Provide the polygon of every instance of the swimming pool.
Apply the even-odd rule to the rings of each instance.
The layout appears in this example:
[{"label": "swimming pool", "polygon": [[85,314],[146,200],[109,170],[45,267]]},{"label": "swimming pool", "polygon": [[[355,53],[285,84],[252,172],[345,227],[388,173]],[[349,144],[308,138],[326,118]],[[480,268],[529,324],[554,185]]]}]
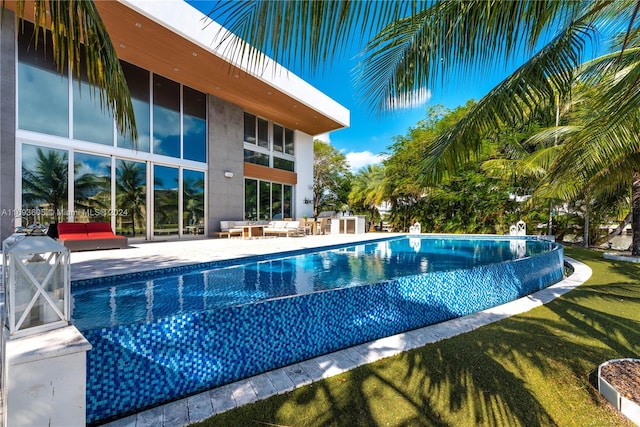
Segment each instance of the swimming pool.
[{"label": "swimming pool", "polygon": [[349,346],[471,313],[506,302],[548,286],[562,279],[563,265],[562,247],[552,242],[526,239],[448,238],[415,237],[386,239],[353,246],[266,256],[151,272],[73,282],[73,321],[95,348],[87,355],[87,421],[94,422],[114,417]]}]

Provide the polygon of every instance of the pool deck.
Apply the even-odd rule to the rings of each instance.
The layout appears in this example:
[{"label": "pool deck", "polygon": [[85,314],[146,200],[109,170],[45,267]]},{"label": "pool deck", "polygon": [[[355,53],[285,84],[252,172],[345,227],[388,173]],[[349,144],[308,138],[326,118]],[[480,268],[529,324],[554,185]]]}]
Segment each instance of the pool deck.
[{"label": "pool deck", "polygon": [[[294,364],[185,398],[122,418],[105,425],[112,427],[133,426],[137,427],[184,426],[200,421],[219,413],[274,395],[284,393],[322,379],[343,373],[356,367],[470,331],[482,326],[532,309],[548,302],[580,285],[590,277],[592,271],[585,265],[572,259],[564,258],[574,267],[574,273],[562,281],[544,290],[512,302],[464,317],[370,342]],[[301,249],[307,249],[346,243],[354,243],[395,236],[391,233],[369,233],[362,235],[334,235],[244,240],[240,239],[210,239],[141,243],[132,243],[128,249],[84,252],[71,253],[71,275],[74,280],[204,262]]]}]

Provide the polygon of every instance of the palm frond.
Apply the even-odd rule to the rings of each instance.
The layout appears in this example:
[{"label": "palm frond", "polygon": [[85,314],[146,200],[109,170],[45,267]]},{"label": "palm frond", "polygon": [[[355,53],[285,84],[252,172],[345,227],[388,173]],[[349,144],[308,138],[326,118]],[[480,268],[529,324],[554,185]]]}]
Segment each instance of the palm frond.
[{"label": "palm frond", "polygon": [[557,37],[485,96],[470,110],[468,114],[447,132],[440,136],[431,147],[429,154],[423,162],[423,173],[436,180],[443,170],[447,169],[451,170],[466,161],[479,150],[481,142],[478,136],[497,128],[503,123],[519,123],[526,120],[529,113],[536,110],[540,104],[548,103],[558,95],[564,99],[570,92],[575,70],[581,59],[581,52],[594,30],[590,25],[579,20],[566,27]]},{"label": "palm frond", "polygon": [[538,42],[541,34],[548,25],[574,16],[582,9],[578,3],[562,3],[551,1],[526,1],[512,2],[475,0],[471,1],[439,1],[413,15],[397,21],[385,28],[370,41],[361,55],[357,78],[361,84],[360,93],[373,110],[381,111],[392,109],[401,104],[411,104],[412,98],[438,82],[442,83],[465,72],[482,71],[495,67],[495,58],[502,58],[505,64],[516,55],[530,52]]},{"label": "palm frond", "polygon": [[291,65],[296,62],[307,71],[313,72],[329,58],[343,54],[354,41],[359,42],[388,24],[421,7],[422,1],[398,2],[368,0],[362,1],[295,1],[257,0],[240,2],[233,0],[217,1],[209,14],[210,18],[222,25],[222,32],[219,36],[222,43],[228,43],[226,52],[238,62],[245,58],[250,68],[258,69],[266,54],[279,63]]}]

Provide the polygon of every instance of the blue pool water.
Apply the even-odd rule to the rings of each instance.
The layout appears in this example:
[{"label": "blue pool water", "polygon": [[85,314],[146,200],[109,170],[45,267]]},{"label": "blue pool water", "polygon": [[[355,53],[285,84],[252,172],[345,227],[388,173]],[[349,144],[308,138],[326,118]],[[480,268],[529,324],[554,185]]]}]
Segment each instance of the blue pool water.
[{"label": "blue pool water", "polygon": [[210,263],[205,265],[81,281],[72,283],[73,305],[73,322],[95,347],[88,353],[87,422],[97,422],[342,348],[467,314],[500,304],[541,289],[561,279],[563,270],[562,247],[549,241],[522,239],[512,240],[410,237],[387,239],[353,246],[278,256],[252,257],[249,262],[239,260]]}]

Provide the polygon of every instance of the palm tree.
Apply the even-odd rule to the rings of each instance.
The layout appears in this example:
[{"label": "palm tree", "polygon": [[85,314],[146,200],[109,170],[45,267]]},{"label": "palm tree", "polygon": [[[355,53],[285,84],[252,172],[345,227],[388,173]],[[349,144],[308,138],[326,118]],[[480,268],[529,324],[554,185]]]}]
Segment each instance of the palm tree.
[{"label": "palm tree", "polygon": [[128,215],[132,225],[132,235],[136,236],[136,221],[144,221],[144,207],[146,203],[146,178],[145,165],[142,163],[126,161],[120,161],[116,170],[116,199],[118,209],[122,209]]},{"label": "palm tree", "polygon": [[362,206],[367,209],[370,215],[370,231],[375,231],[375,219],[378,213],[377,207],[382,203],[385,197],[385,168],[381,165],[378,164],[374,165],[369,165],[360,170],[354,177],[351,190],[349,194],[349,202],[351,206]]},{"label": "palm tree", "polygon": [[75,174],[74,189],[74,209],[77,213],[78,209],[92,210],[90,209],[105,210],[110,207],[110,189],[111,181],[109,175],[97,175],[93,173],[85,173],[78,176],[78,171],[81,166],[81,162],[75,162],[74,169]]},{"label": "palm tree", "polygon": [[22,176],[23,200],[25,204],[36,205],[40,203],[46,203],[53,213],[54,224],[58,224],[63,216],[63,207],[67,201],[68,188],[67,184],[68,180],[68,166],[67,153],[63,151],[53,150],[45,150],[39,148],[36,150],[37,160],[35,165],[32,170],[24,167]]},{"label": "palm tree", "polygon": [[[115,50],[93,0],[71,0],[67,1],[51,0],[34,0],[33,4],[34,28],[34,40],[38,40],[39,31],[51,30],[53,55],[59,71],[63,72],[68,64],[72,72],[77,75],[80,82],[80,63],[83,56],[89,83],[99,89],[101,106],[112,111],[119,131],[123,135],[129,136],[133,141],[138,141],[133,106],[125,77]],[[5,6],[14,9],[18,17],[22,19],[26,16],[26,0],[18,0],[7,4],[3,1],[0,5],[0,12],[4,13]]]},{"label": "palm tree", "polygon": [[186,222],[182,225],[186,225],[188,224],[194,226],[204,217],[204,178],[193,179],[185,178],[183,180],[183,215]]}]

